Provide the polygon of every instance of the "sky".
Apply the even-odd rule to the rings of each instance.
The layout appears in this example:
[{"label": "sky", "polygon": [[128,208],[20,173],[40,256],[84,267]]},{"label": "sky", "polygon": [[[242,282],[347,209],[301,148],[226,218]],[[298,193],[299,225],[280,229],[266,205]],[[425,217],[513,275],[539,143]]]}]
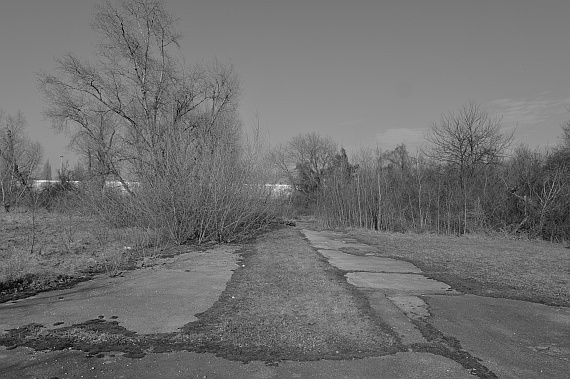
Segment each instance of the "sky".
[{"label": "sky", "polygon": [[[331,138],[351,153],[370,146],[391,149],[404,142],[412,151],[424,142],[423,135],[444,113],[455,112],[470,101],[475,101],[490,114],[501,117],[505,133],[516,127],[515,140],[533,147],[556,145],[561,134],[560,125],[570,118],[570,1],[565,0],[249,0],[164,0],[166,10],[179,18],[178,28],[184,36],[180,47],[187,62],[208,62],[215,58],[234,65],[239,75],[243,94],[239,111],[246,126],[257,116],[272,145],[283,143],[300,133],[315,132]],[[0,0],[0,108],[13,115],[20,109],[28,120],[28,134],[44,146],[46,158],[57,167],[62,159],[74,161],[74,155],[66,149],[68,137],[54,132],[42,113],[46,105],[36,87],[38,71],[54,72],[54,58],[71,52],[83,58],[92,59],[98,37],[90,28],[94,5],[103,0]]]}]

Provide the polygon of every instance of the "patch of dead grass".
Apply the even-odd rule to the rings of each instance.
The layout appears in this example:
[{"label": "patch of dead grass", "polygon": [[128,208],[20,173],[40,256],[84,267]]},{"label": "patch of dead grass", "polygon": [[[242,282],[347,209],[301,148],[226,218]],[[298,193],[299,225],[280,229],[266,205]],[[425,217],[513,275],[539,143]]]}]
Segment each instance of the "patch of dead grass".
[{"label": "patch of dead grass", "polygon": [[487,296],[518,299],[559,306],[570,306],[570,250],[561,245],[542,241],[535,241],[479,236],[452,237],[429,234],[417,234],[379,233],[361,230],[352,230],[348,234],[357,240],[375,246],[379,251],[378,255],[410,261],[418,266],[430,277],[442,281],[463,292]]},{"label": "patch of dead grass", "polygon": [[[86,233],[77,233],[72,242],[67,238],[68,243],[66,248],[64,225],[59,215],[45,212],[39,212],[34,215],[30,212],[16,211],[9,213],[0,213],[0,302],[36,293],[43,286],[48,288],[61,282],[62,275],[74,274],[87,267],[90,263],[85,253],[87,249],[84,242]],[[83,226],[79,221],[72,226],[76,229]]]},{"label": "patch of dead grass", "polygon": [[0,302],[27,296],[43,290],[54,289],[61,284],[63,276],[68,284],[77,281],[73,278],[84,278],[91,273],[105,272],[112,276],[127,268],[135,260],[153,256],[158,253],[152,245],[157,240],[150,231],[131,228],[112,228],[78,212],[69,211],[65,213],[49,212],[42,209],[35,212],[21,208],[8,213],[0,212]]}]

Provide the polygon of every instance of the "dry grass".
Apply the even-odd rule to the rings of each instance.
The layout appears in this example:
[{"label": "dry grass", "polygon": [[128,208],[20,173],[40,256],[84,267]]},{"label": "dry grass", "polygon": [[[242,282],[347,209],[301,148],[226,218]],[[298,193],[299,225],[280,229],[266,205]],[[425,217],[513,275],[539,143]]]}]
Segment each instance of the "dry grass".
[{"label": "dry grass", "polygon": [[40,291],[54,288],[62,284],[86,277],[91,273],[104,272],[112,276],[124,269],[138,256],[154,255],[155,250],[147,247],[152,244],[152,233],[142,230],[111,228],[89,217],[76,212],[57,213],[40,210],[35,212],[20,209],[9,213],[0,212],[0,301],[21,297]]},{"label": "dry grass", "polygon": [[540,241],[519,240],[497,237],[475,236],[454,237],[423,234],[378,233],[360,230],[353,230],[348,233],[354,238],[377,247],[381,256],[393,257],[414,263],[431,277],[445,282],[462,291],[486,296],[512,298],[561,306],[570,306],[570,250],[563,245]]},{"label": "dry grass", "polygon": [[90,255],[96,256],[94,239],[89,231],[94,223],[85,217],[74,215],[66,215],[41,211],[34,216],[32,212],[18,211],[9,213],[0,213],[0,234],[1,238],[0,249],[0,282],[12,280],[27,274],[37,274],[47,271],[59,273],[75,272],[85,268],[94,263],[96,259],[89,260]]}]

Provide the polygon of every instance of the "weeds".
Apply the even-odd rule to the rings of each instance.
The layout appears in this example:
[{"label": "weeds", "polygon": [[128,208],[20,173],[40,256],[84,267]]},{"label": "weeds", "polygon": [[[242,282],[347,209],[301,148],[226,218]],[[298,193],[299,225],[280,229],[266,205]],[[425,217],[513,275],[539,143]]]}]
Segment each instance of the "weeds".
[{"label": "weeds", "polygon": [[[149,255],[149,246],[142,250],[134,250],[145,243],[145,233],[132,233],[127,230],[117,231],[111,228],[98,228],[99,223],[89,217],[76,213],[70,214],[51,213],[41,210],[26,213],[21,209],[7,213],[0,213],[0,285],[3,289],[0,294],[0,302],[9,299],[3,295],[26,292],[26,286],[34,291],[52,289],[62,280],[56,278],[61,275],[81,279],[90,273],[103,272],[114,275],[119,271],[126,268],[134,257],[134,251]],[[67,283],[70,279],[62,282]]]},{"label": "weeds", "polygon": [[4,253],[1,260],[0,271],[0,282],[5,282],[12,281],[20,277],[22,273],[33,273],[37,272],[39,264],[37,259],[26,250],[12,247]]}]

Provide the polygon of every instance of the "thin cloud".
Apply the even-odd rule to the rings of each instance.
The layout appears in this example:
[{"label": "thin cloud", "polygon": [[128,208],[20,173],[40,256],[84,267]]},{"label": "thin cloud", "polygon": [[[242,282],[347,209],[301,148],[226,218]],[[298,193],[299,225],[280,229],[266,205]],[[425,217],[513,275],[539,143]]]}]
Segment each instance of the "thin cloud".
[{"label": "thin cloud", "polygon": [[424,135],[425,131],[421,129],[395,128],[391,128],[377,133],[376,138],[378,145],[385,150],[391,150],[404,143],[409,150],[413,150],[421,145],[424,141]]},{"label": "thin cloud", "polygon": [[533,100],[506,98],[494,100],[490,104],[493,112],[503,116],[502,120],[504,124],[511,125],[517,125],[522,127],[539,125],[550,121],[555,117],[567,112],[567,108],[570,104],[570,99],[547,99],[543,97],[548,94],[542,93],[540,98]]}]

